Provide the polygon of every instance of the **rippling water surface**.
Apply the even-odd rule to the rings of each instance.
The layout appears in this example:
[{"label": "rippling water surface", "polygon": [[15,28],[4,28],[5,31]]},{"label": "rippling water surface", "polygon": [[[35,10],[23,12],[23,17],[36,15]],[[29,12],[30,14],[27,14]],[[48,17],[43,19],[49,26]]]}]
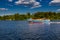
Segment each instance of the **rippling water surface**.
[{"label": "rippling water surface", "polygon": [[0,40],[60,40],[60,24],[55,23],[47,24],[30,24],[26,21],[0,21]]}]

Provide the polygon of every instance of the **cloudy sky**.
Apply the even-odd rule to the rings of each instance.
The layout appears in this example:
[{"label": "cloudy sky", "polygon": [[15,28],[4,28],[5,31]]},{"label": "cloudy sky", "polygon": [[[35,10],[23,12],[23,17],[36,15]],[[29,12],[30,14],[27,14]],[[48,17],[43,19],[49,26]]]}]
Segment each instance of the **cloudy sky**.
[{"label": "cloudy sky", "polygon": [[55,12],[59,12],[60,10],[60,0],[0,0],[0,15],[7,14],[22,13],[27,13],[28,12],[32,13],[40,11],[46,12],[47,10],[47,12],[50,11]]}]

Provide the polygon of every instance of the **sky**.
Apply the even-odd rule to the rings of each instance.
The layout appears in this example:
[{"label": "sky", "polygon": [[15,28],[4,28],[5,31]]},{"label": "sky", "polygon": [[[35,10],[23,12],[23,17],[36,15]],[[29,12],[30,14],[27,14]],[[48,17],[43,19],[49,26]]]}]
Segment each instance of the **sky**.
[{"label": "sky", "polygon": [[4,14],[8,15],[18,13],[23,14],[28,12],[32,13],[39,12],[37,11],[42,12],[50,12],[48,11],[55,12],[59,12],[60,10],[60,0],[0,0],[0,15],[6,15]]}]

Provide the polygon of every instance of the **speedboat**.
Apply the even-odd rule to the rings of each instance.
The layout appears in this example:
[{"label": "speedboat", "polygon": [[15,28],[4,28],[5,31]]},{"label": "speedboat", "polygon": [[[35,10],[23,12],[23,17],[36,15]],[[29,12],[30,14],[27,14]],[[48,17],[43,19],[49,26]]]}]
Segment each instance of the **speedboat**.
[{"label": "speedboat", "polygon": [[40,24],[44,23],[46,24],[50,23],[50,19],[33,19],[31,18],[27,20],[29,21],[27,22],[32,23],[42,23]]}]

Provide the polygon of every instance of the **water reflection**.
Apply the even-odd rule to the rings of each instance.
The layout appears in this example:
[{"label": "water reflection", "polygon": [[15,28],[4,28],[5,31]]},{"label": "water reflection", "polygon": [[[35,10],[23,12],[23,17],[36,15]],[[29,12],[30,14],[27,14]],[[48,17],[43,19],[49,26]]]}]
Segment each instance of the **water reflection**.
[{"label": "water reflection", "polygon": [[60,40],[60,24],[54,24],[56,23],[52,24],[54,23],[48,24],[38,24],[40,23],[36,24],[29,24],[28,22],[24,21],[7,21],[9,22],[5,21],[4,22],[0,22],[0,40]]},{"label": "water reflection", "polygon": [[50,31],[49,30],[50,25],[46,24],[29,24],[29,31],[31,32],[30,35],[32,33],[34,35],[30,36],[34,38],[32,39],[39,40],[44,40],[46,38],[47,39],[48,34],[46,33]]},{"label": "water reflection", "polygon": [[35,35],[31,36],[33,37],[37,40],[59,40],[59,39],[55,33],[51,30],[51,25],[53,24],[29,24],[29,31],[33,32],[31,33]]}]

